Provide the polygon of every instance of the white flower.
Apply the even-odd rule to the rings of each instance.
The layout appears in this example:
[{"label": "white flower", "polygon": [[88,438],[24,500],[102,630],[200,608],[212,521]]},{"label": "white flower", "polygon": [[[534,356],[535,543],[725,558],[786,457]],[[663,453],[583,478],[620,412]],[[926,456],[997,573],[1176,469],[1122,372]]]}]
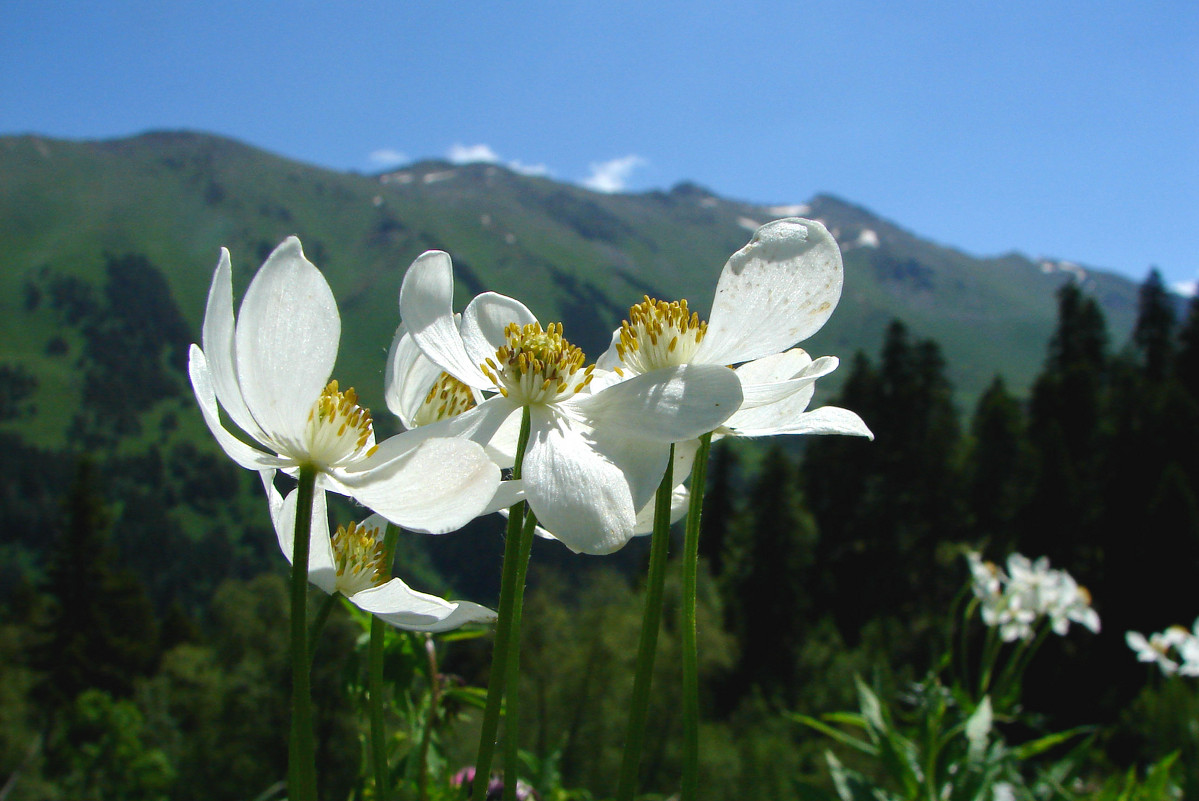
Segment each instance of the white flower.
[{"label": "white flower", "polygon": [[1199,619],[1196,619],[1192,632],[1181,626],[1172,626],[1162,632],[1151,634],[1148,638],[1135,631],[1126,632],[1126,642],[1136,653],[1139,661],[1157,664],[1164,675],[1199,676]]},{"label": "white flower", "polygon": [[966,554],[970,567],[974,595],[979,599],[983,621],[989,627],[997,627],[1004,642],[1032,639],[1038,619],[1047,617],[1054,632],[1064,637],[1073,621],[1097,633],[1100,629],[1099,616],[1091,606],[1091,595],[1065,571],[1051,569],[1045,556],[1033,561],[1018,553],[1009,554],[1006,573],[992,563],[983,561],[979,553],[971,551]]},{"label": "white flower", "polygon": [[1057,575],[1056,585],[1046,613],[1049,617],[1055,633],[1064,636],[1068,631],[1071,622],[1081,625],[1095,633],[1100,632],[1100,621],[1097,613],[1091,606],[1091,596],[1088,590],[1076,582],[1070,574],[1064,571],[1055,571]]},{"label": "white flower", "polygon": [[[480,390],[464,383],[442,369],[422,353],[402,323],[397,330],[390,347],[385,373],[385,400],[389,409],[409,430],[454,418],[479,405],[485,398]],[[484,445],[490,457],[502,468],[513,467],[520,426],[520,416],[513,415],[495,431],[480,439],[477,431],[466,431],[467,436],[474,435],[479,444]],[[459,434],[458,430],[450,423],[446,433]],[[461,325],[461,315],[455,315],[455,325]]]},{"label": "white flower", "polygon": [[563,338],[560,324],[543,329],[523,303],[489,292],[472,299],[457,322],[452,309],[453,274],[449,255],[432,250],[418,257],[406,273],[400,295],[401,316],[413,341],[436,366],[470,388],[496,393],[474,408],[422,429],[491,442],[498,430],[524,407],[529,408],[531,429],[521,474],[528,502],[539,522],[572,550],[595,554],[609,553],[623,546],[635,531],[637,512],[649,502],[666,467],[670,443],[691,439],[722,424],[741,401],[740,384],[730,370],[714,365],[679,366],[636,377],[593,392],[587,387],[598,373],[585,365],[582,352]]},{"label": "white flower", "polygon": [[[491,503],[499,481],[499,470],[475,442],[402,435],[388,439],[385,458],[374,456],[376,445],[369,411],[359,406],[353,390],[340,391],[336,381],[329,380],[337,354],[341,323],[332,293],[322,274],[305,258],[299,240],[290,236],[271,254],[252,280],[234,318],[230,258],[223,248],[214,274],[203,325],[203,348],[192,345],[188,372],[205,421],[222,448],[238,465],[258,471],[280,469],[293,473],[305,465],[318,469],[318,485],[350,496],[405,528],[436,533],[458,529]],[[217,401],[232,421],[262,448],[246,444],[222,426]]]},{"label": "white flower", "polygon": [[728,258],[718,281],[708,323],[689,311],[687,301],[668,303],[648,298],[631,308],[629,318],[613,335],[611,347],[597,361],[597,367],[628,377],[680,365],[742,365],[735,370],[744,394],[739,410],[716,430],[716,436],[766,436],[778,434],[846,434],[873,437],[857,413],[831,406],[807,412],[816,379],[835,370],[839,360],[829,356],[813,361],[804,350],[792,347],[821,328],[835,309],[844,281],[840,249],[821,222],[791,217],[766,224],[757,230],[747,245]]},{"label": "white flower", "polygon": [[[318,489],[314,495],[308,575],[311,582],[329,594],[340,593],[360,608],[401,629],[430,632],[446,631],[473,622],[490,623],[497,615],[485,607],[467,601],[449,601],[413,590],[400,579],[390,577],[390,567],[383,558],[382,535],[388,521],[374,514],[362,523],[340,528],[330,537],[325,492]],[[290,562],[292,557],[298,492],[294,489],[283,499],[272,483],[274,471],[266,470],[262,475],[273,522],[281,549]]]},{"label": "white flower", "polygon": [[1172,675],[1178,672],[1179,666],[1178,662],[1171,658],[1169,651],[1172,646],[1179,642],[1178,634],[1186,635],[1185,629],[1178,627],[1173,627],[1165,632],[1151,634],[1149,638],[1138,632],[1132,631],[1127,631],[1125,637],[1127,645],[1136,653],[1138,661],[1157,664],[1162,673],[1166,675]]},{"label": "white flower", "polygon": [[972,590],[976,598],[983,602],[998,598],[1002,593],[1003,573],[994,563],[982,559],[981,554],[976,551],[968,551],[966,554],[972,578]]}]

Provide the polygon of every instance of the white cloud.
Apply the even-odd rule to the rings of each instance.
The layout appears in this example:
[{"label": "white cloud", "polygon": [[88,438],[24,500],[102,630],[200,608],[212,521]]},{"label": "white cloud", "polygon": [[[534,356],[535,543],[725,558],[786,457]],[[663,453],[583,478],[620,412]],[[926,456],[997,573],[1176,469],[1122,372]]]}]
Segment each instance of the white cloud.
[{"label": "white cloud", "polygon": [[599,192],[612,193],[623,191],[629,178],[634,170],[648,164],[647,160],[640,156],[633,154],[599,163],[590,164],[591,175],[582,182],[585,187]]},{"label": "white cloud", "polygon": [[1175,283],[1171,285],[1171,289],[1178,294],[1188,298],[1195,297],[1199,291],[1199,280],[1189,280]]},{"label": "white cloud", "polygon": [[463,145],[456,142],[449,150],[447,156],[449,161],[455,164],[463,164],[479,162],[492,163],[498,163],[501,159],[488,144]]},{"label": "white cloud", "polygon": [[396,166],[406,163],[410,160],[407,155],[399,151],[392,149],[385,148],[373,151],[369,154],[368,159],[373,165],[384,168]]},{"label": "white cloud", "polygon": [[447,157],[450,162],[458,165],[473,163],[501,164],[514,172],[528,176],[547,176],[551,174],[549,168],[544,164],[526,164],[518,160],[505,161],[488,145],[484,143],[469,145],[457,143],[448,150]]}]

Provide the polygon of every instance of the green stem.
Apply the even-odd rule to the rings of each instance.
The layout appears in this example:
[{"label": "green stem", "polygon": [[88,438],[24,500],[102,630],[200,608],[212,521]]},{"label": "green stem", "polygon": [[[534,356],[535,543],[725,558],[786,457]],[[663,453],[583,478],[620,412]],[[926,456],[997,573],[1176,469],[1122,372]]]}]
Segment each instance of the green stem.
[{"label": "green stem", "polygon": [[711,432],[702,436],[692,469],[691,492],[684,541],[681,639],[682,643],[683,693],[683,766],[681,792],[681,801],[695,801],[698,791],[698,727],[699,723],[696,606],[698,566],[698,549],[703,500],[706,487],[706,470],[711,444]]},{"label": "green stem", "polygon": [[308,570],[313,502],[317,469],[309,464],[300,467],[290,589],[291,614],[290,649],[292,668],[292,706],[289,757],[288,797],[297,801],[316,801],[315,746],[311,703],[309,645],[306,621],[308,584]]},{"label": "green stem", "polygon": [[428,715],[420,743],[420,758],[418,778],[418,792],[420,801],[428,801],[428,781],[429,777],[428,758],[433,730],[437,724],[440,713],[440,676],[435,644],[431,634],[426,633],[424,642],[429,668],[430,695]]},{"label": "green stem", "polygon": [[632,697],[616,797],[617,801],[632,801],[636,788],[647,719],[651,681],[661,615],[666,563],[669,543],[670,505],[673,488],[674,447],[672,444],[666,470],[657,492],[647,588]]},{"label": "green stem", "polygon": [[518,557],[518,574],[516,578],[517,593],[513,601],[511,628],[511,642],[507,653],[504,716],[505,723],[504,742],[504,780],[503,801],[515,801],[519,767],[518,763],[519,745],[519,707],[520,637],[523,609],[523,596],[536,520],[532,510],[526,509],[520,537],[520,549]]},{"label": "green stem", "polygon": [[[471,797],[473,801],[483,801],[486,794],[495,748],[502,702],[505,690],[507,658],[511,640],[513,607],[517,590],[517,574],[524,571],[519,567],[521,536],[526,505],[523,501],[511,507],[506,532],[500,598],[486,702],[475,769],[475,781]],[[527,406],[522,409],[522,421],[512,479],[519,479],[525,450],[530,432],[530,412]]]},{"label": "green stem", "polygon": [[[372,762],[377,800],[387,801],[390,796],[386,732],[383,697],[383,676],[386,630],[387,624],[376,616],[372,615],[368,659],[368,703]],[[389,522],[385,530],[383,546],[383,562],[390,575],[395,546],[400,528]]]},{"label": "green stem", "polygon": [[1007,706],[1007,697],[1013,689],[1019,687],[1021,678],[1033,656],[1037,652],[1051,630],[1051,623],[1046,617],[1040,624],[1035,638],[1032,642],[1026,641],[1021,641],[1015,652],[1011,655],[1006,666],[995,683],[993,695],[993,703],[997,711],[1004,711]]},{"label": "green stem", "polygon": [[977,696],[980,703],[982,699],[989,692],[993,673],[999,650],[1002,645],[995,626],[991,626],[987,628],[980,669],[980,676]]},{"label": "green stem", "polygon": [[383,695],[384,642],[387,623],[373,615],[371,621],[368,663],[368,696],[372,766],[376,792],[375,797],[381,801],[388,801],[388,784],[387,738],[384,718]]}]

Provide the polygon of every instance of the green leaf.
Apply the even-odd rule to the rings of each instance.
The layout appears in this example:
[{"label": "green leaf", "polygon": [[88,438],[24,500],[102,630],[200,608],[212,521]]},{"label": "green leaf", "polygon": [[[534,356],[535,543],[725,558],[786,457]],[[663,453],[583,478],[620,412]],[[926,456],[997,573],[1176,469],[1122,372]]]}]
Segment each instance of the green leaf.
[{"label": "green leaf", "polygon": [[854,737],[834,727],[828,725],[823,721],[798,713],[788,713],[787,717],[793,721],[810,727],[843,744],[874,757],[878,757],[878,749],[872,744]]},{"label": "green leaf", "polygon": [[1019,761],[1024,761],[1039,755],[1059,745],[1076,736],[1080,736],[1093,731],[1093,727],[1081,726],[1069,730],[1050,734],[1033,741],[1021,745],[1012,749],[1013,756]]}]

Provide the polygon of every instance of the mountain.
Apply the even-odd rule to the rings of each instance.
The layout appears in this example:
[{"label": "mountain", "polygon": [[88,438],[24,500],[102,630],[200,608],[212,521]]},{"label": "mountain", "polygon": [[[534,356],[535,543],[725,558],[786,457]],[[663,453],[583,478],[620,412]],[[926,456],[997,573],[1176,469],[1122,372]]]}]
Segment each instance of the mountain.
[{"label": "mountain", "polygon": [[[115,509],[114,537],[124,560],[145,579],[156,598],[203,598],[223,575],[253,575],[278,563],[256,476],[230,466],[205,429],[186,380],[186,350],[197,337],[211,277],[221,246],[231,250],[238,295],[266,255],[287,235],[297,234],[339,298],[343,334],[335,378],[356,388],[369,406],[382,410],[382,361],[398,321],[397,296],[404,269],[424,249],[443,248],[454,256],[460,303],[487,289],[519,297],[545,322],[564,321],[568,337],[595,358],[631,304],[645,294],[666,299],[684,298],[705,315],[723,263],[762,222],[797,214],[823,220],[842,245],[847,273],[843,298],[829,325],[803,345],[815,355],[876,354],[886,324],[900,317],[915,335],[940,342],[964,414],[996,372],[1018,393],[1025,392],[1041,364],[1055,318],[1055,288],[1079,279],[1103,304],[1116,345],[1125,341],[1135,310],[1137,286],[1119,277],[1066,264],[1034,262],[1018,254],[982,259],[925,240],[846,201],[822,194],[799,206],[768,206],[726,199],[689,183],[666,192],[608,195],[487,164],[418,163],[380,175],[345,174],[291,161],[233,141],[201,133],[159,132],[114,141],[72,142],[30,136],[0,137],[0,475],[0,596],[38,568],[77,458],[87,452],[103,468],[96,473]],[[843,374],[821,380],[821,397],[830,398]],[[376,413],[376,430],[390,434],[397,423]]]},{"label": "mountain", "polygon": [[487,288],[523,299],[544,321],[565,320],[569,337],[596,356],[630,304],[646,294],[667,298],[686,297],[701,314],[707,310],[720,267],[760,223],[792,213],[822,220],[842,244],[846,265],[845,295],[830,324],[804,346],[814,353],[849,356],[859,348],[874,353],[887,323],[898,316],[919,336],[933,337],[942,345],[959,395],[969,402],[999,372],[1022,393],[1039,367],[1054,318],[1056,287],[1081,275],[1103,306],[1116,341],[1122,343],[1135,311],[1136,285],[1115,275],[1011,255],[982,259],[925,240],[850,203],[823,194],[800,206],[766,206],[729,200],[687,183],[668,191],[608,196],[544,178],[519,175],[497,165],[424,162],[376,176],[334,172],[291,161],[226,139],[198,133],[160,132],[115,141],[69,142],[30,136],[0,138],[0,240],[4,244],[0,294],[0,361],[26,366],[38,382],[32,428],[49,441],[61,444],[62,420],[84,390],[69,355],[83,346],[60,318],[30,300],[69,279],[104,292],[106,259],[138,254],[160,275],[168,292],[163,298],[127,297],[128,304],[173,303],[189,332],[197,331],[212,270],[221,245],[231,250],[238,290],[274,245],[294,232],[334,287],[345,321],[339,373],[358,385],[361,394],[378,405],[381,358],[397,322],[396,298],[402,271],[425,248],[443,248],[453,255],[462,299]]}]

